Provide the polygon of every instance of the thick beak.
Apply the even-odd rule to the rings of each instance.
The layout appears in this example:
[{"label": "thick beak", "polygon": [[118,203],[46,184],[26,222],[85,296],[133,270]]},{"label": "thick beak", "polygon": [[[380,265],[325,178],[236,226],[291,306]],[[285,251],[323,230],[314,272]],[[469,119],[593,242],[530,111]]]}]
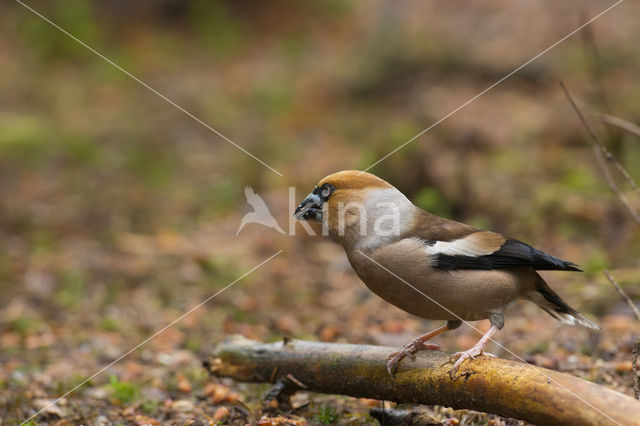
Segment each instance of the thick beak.
[{"label": "thick beak", "polygon": [[294,216],[297,220],[316,221],[322,221],[322,200],[320,196],[314,191],[307,196],[299,205],[295,210]]}]

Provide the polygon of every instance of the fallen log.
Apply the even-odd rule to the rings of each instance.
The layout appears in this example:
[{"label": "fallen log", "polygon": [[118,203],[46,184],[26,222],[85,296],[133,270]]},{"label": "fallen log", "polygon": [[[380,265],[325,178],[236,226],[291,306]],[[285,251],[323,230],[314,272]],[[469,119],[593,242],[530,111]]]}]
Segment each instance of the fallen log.
[{"label": "fallen log", "polygon": [[518,362],[497,358],[481,357],[465,362],[454,377],[450,377],[450,353],[435,351],[420,351],[414,359],[405,358],[400,364],[394,379],[386,371],[386,361],[393,348],[376,346],[326,343],[291,340],[274,343],[262,343],[235,336],[218,345],[208,365],[211,375],[231,378],[237,381],[281,383],[286,379],[297,388],[320,393],[337,394],[407,403],[448,406],[457,409],[470,409],[542,424],[640,425],[640,401],[606,388],[570,375]]}]

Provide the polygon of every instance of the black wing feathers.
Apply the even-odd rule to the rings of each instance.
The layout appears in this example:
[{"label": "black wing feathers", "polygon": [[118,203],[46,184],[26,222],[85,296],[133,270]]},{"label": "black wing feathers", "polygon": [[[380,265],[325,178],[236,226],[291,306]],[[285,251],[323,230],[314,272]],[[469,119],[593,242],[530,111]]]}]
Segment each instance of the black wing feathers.
[{"label": "black wing feathers", "polygon": [[503,244],[499,250],[489,255],[475,257],[467,256],[457,256],[440,254],[436,255],[435,267],[441,269],[447,270],[460,269],[479,269],[484,270],[519,267],[531,267],[536,270],[558,270],[581,271],[577,265],[571,262],[564,261],[532,247],[518,240],[510,239]]}]

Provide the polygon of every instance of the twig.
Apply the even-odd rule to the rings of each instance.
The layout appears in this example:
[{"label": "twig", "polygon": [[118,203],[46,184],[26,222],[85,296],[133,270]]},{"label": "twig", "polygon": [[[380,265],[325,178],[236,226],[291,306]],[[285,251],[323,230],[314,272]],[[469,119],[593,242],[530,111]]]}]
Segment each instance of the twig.
[{"label": "twig", "polygon": [[[584,29],[581,33],[585,53],[590,61],[590,66],[588,67],[593,83],[596,88],[595,92],[598,98],[600,105],[606,112],[610,112],[609,103],[603,85],[603,69],[601,56],[596,41],[592,26],[591,26]],[[581,14],[581,18],[587,17],[587,13],[584,9]]]},{"label": "twig", "polygon": [[423,426],[436,424],[440,424],[440,422],[432,411],[422,406],[416,406],[418,407],[393,408],[383,409],[385,408],[375,407],[371,408],[369,412],[372,417],[377,420],[381,426],[390,425],[398,426],[400,425]]},{"label": "twig", "polygon": [[636,399],[640,399],[640,378],[638,375],[638,358],[640,351],[640,338],[639,336],[633,347],[632,352],[632,368],[634,391],[634,395]]},{"label": "twig", "polygon": [[597,135],[593,128],[586,119],[569,93],[564,83],[560,81],[561,86],[572,106],[587,129],[593,140],[597,145],[605,158],[614,165],[619,172],[631,185],[635,191],[639,191],[640,189],[635,181],[622,165],[621,163],[616,160]]},{"label": "twig", "polygon": [[593,139],[606,159],[615,166],[618,171],[629,183],[635,191],[640,191],[638,185],[633,178],[622,165],[611,153],[602,142],[579,109],[571,97],[567,89],[561,81],[562,86],[565,91],[565,93],[571,102],[574,108],[579,115],[581,120],[587,128]]},{"label": "twig", "polygon": [[[604,86],[604,68],[598,45],[597,45],[593,27],[590,27],[581,32],[586,58],[590,59],[588,69],[590,73],[592,82],[599,105],[599,109],[604,113],[611,113],[611,104]],[[605,139],[608,143],[610,152],[614,153],[618,156],[622,156],[622,138],[619,130],[615,128],[605,127]],[[582,13],[585,17],[587,12],[583,9]]]},{"label": "twig", "polygon": [[636,125],[636,124],[618,117],[613,116],[608,114],[602,114],[602,120],[606,123],[618,127],[627,131],[637,136],[640,136],[640,126]]},{"label": "twig", "polygon": [[632,186],[634,190],[640,192],[640,190],[634,180],[619,162],[612,155],[601,141],[574,101],[564,83],[560,80],[560,85],[564,92],[568,100],[577,114],[581,121],[588,131],[593,140],[593,146],[595,155],[602,172],[610,188],[616,195],[619,200],[630,214],[636,223],[640,224],[640,216],[624,193],[621,191],[615,182],[607,166],[605,159],[612,163],[623,176]]},{"label": "twig", "polygon": [[625,299],[635,314],[639,321],[640,319],[640,311],[625,291],[621,287],[612,277],[607,270],[603,270],[603,272],[610,282],[616,289],[623,299]]},{"label": "twig", "polygon": [[[638,376],[638,357],[640,350],[640,336],[635,343],[632,350],[632,369],[633,381],[634,395],[636,399],[640,399],[640,379]],[[612,277],[607,270],[603,270],[603,272],[610,282],[627,302],[639,320],[640,320],[640,312],[629,296]]]},{"label": "twig", "polygon": [[289,380],[295,384],[299,387],[303,389],[308,389],[308,386],[307,386],[297,379],[290,373],[288,373],[285,377]]}]

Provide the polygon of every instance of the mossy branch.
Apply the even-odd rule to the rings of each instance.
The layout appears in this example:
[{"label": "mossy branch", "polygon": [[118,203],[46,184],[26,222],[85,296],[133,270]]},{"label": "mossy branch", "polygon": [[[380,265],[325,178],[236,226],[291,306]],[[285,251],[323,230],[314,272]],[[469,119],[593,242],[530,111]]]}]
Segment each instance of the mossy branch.
[{"label": "mossy branch", "polygon": [[262,343],[239,337],[233,337],[218,345],[209,364],[211,374],[245,382],[264,382],[275,383],[291,376],[308,391],[345,395],[408,403],[449,406],[458,409],[471,409],[520,419],[539,424],[588,424],[607,425],[611,424],[640,425],[640,401],[593,383],[562,373],[517,362],[497,358],[481,357],[463,364],[457,376],[450,378],[450,353],[435,351],[418,352],[415,359],[407,358],[401,362],[395,378],[389,376],[386,369],[387,358],[394,349],[387,347],[311,342],[294,340],[275,343]]}]

